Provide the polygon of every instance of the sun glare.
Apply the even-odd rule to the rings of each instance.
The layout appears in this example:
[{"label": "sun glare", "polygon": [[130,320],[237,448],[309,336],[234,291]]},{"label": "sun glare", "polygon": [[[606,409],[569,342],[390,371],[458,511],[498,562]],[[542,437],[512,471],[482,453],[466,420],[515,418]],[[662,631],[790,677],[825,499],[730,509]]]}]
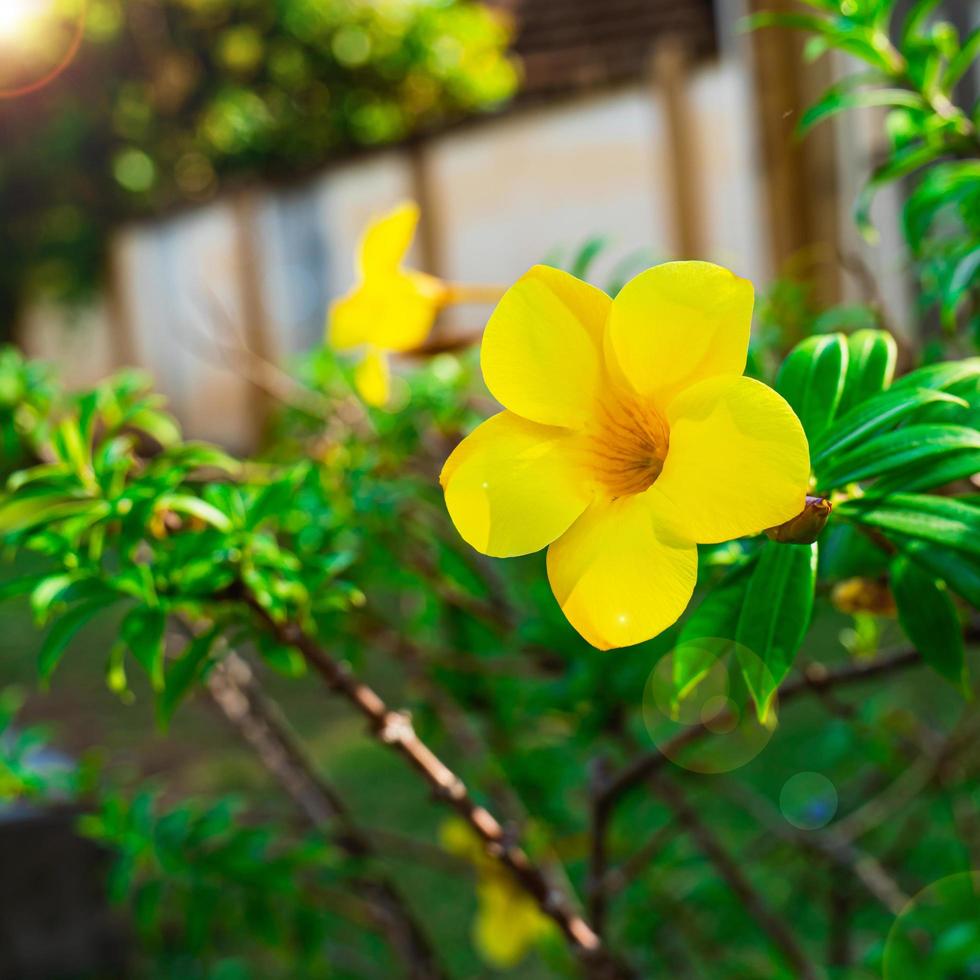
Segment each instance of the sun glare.
[{"label": "sun glare", "polygon": [[32,33],[51,12],[52,0],[0,0],[0,43],[7,42],[22,38]]}]

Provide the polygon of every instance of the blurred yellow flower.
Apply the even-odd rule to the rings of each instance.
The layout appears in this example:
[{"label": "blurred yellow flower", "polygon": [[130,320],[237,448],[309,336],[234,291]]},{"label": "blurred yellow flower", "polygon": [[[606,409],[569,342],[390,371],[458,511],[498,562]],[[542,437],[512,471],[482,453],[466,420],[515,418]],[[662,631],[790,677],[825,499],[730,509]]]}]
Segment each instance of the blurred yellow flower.
[{"label": "blurred yellow flower", "polygon": [[540,910],[535,902],[518,884],[509,871],[488,855],[474,832],[463,821],[452,819],[444,822],[440,830],[442,848],[474,865],[477,875],[478,912],[473,924],[473,942],[484,961],[497,968],[506,969],[515,966],[525,957],[537,941],[551,930],[553,924]]},{"label": "blurred yellow flower", "polygon": [[404,269],[402,263],[412,241],[419,218],[419,209],[413,202],[405,202],[368,225],[360,242],[357,260],[359,280],[353,288],[331,306],[328,322],[328,341],[335,350],[344,351],[361,348],[366,350],[366,358],[355,373],[355,385],[366,402],[379,407],[388,401],[390,385],[387,353],[410,351],[422,344],[431,330],[436,314],[449,298],[449,290],[439,279],[417,271]]},{"label": "blurred yellow flower", "polygon": [[627,284],[615,299],[566,273],[536,265],[504,295],[490,319],[483,339],[481,363],[486,384],[505,410],[480,425],[453,451],[441,474],[448,510],[462,537],[481,553],[499,557],[527,554],[548,546],[547,569],[552,588],[569,622],[593,645],[604,650],[645,641],[672,625],[684,611],[696,582],[698,543],[714,543],[756,533],[794,517],[803,509],[809,476],[809,448],[801,424],[787,403],[765,384],[743,377],[753,303],[753,285],[724,269],[706,262],[671,262],[644,271]]}]

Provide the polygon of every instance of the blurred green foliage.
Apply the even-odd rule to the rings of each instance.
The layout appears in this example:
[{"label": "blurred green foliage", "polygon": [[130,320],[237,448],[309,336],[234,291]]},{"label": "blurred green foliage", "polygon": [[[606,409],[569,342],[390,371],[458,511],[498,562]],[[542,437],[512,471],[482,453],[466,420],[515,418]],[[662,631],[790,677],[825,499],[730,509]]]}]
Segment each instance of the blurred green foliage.
[{"label": "blurred green foliage", "polygon": [[[561,860],[576,885],[585,881],[583,773],[597,756],[623,764],[659,732],[638,699],[650,670],[673,646],[677,703],[701,703],[705,635],[735,642],[723,655],[735,699],[765,709],[776,686],[791,674],[799,645],[827,646],[828,597],[840,584],[863,583],[852,592],[853,630],[866,657],[893,628],[872,601],[891,571],[901,624],[939,675],[961,687],[967,679],[963,631],[962,620],[977,606],[980,509],[964,478],[977,470],[980,361],[933,364],[893,380],[894,343],[880,330],[804,340],[784,361],[775,382],[803,419],[811,441],[816,487],[837,503],[816,546],[751,539],[702,549],[700,602],[676,628],[611,663],[580,641],[560,614],[537,558],[487,564],[458,541],[445,516],[434,474],[452,445],[485,411],[470,357],[441,354],[400,381],[398,411],[366,411],[351,398],[346,370],[325,349],[312,353],[297,369],[297,383],[322,392],[330,408],[322,416],[301,399],[276,416],[261,456],[242,462],[211,446],[186,441],[143,377],[127,372],[79,395],[60,393],[48,379],[39,390],[46,410],[20,413],[18,458],[35,462],[10,474],[0,503],[0,532],[7,549],[34,556],[30,571],[3,582],[4,596],[25,595],[45,635],[37,650],[41,677],[48,680],[91,620],[114,612],[117,640],[93,665],[124,700],[131,700],[134,668],[150,679],[160,724],[167,725],[228,649],[252,650],[272,670],[294,679],[306,671],[298,649],[282,645],[241,600],[248,595],[277,620],[295,622],[328,643],[330,651],[409,700],[417,730],[455,761],[496,806],[500,784],[512,787],[526,812],[528,841],[536,857]],[[238,909],[250,909],[253,867],[232,859],[240,845],[261,864],[268,836],[228,829],[207,840],[208,811],[159,808],[147,799],[89,823],[119,855],[118,892],[144,910],[151,937],[226,879]],[[657,874],[693,891],[694,908],[714,908],[711,928],[728,937],[725,963],[760,976],[785,976],[777,958],[731,907],[721,915],[718,888],[684,849],[657,858]],[[641,872],[617,906],[614,940],[643,972],[668,968],[671,943],[641,928],[660,892]],[[250,918],[203,918],[199,933],[164,930],[170,946],[147,954],[177,965],[206,947],[216,972],[236,950],[252,950]],[[306,891],[278,895],[281,927],[263,948],[242,955],[265,976],[291,975],[280,958],[303,957]],[[876,764],[902,767],[904,756],[887,748],[892,707],[887,682],[865,706]],[[624,861],[636,847],[635,828],[663,822],[664,812],[643,799],[625,802],[609,842]],[[24,377],[46,378],[37,367],[8,352],[3,383],[29,403]],[[572,970],[553,934],[540,941],[551,976]],[[753,826],[730,817],[722,832],[736,840]],[[815,951],[824,927],[810,921],[803,944]],[[857,753],[856,743],[833,723],[825,731]],[[918,569],[911,589],[902,555]],[[293,845],[274,845],[288,867]],[[756,662],[740,659],[744,646],[758,654]],[[705,819],[719,814],[701,799]]]},{"label": "blurred green foliage", "polygon": [[805,53],[814,59],[833,49],[844,53],[868,66],[834,83],[800,120],[800,133],[841,111],[871,107],[887,107],[884,123],[889,149],[869,178],[856,203],[854,216],[860,229],[871,241],[878,237],[869,215],[874,194],[884,186],[910,178],[915,179],[903,212],[905,237],[920,270],[925,303],[939,305],[944,325],[951,331],[959,321],[967,324],[980,344],[980,135],[980,104],[964,107],[957,103],[958,92],[980,55],[980,27],[962,37],[954,24],[942,18],[942,0],[915,0],[909,5],[893,0],[802,0],[801,12],[764,12],[749,19],[750,26],[788,26],[811,34]]},{"label": "blurred green foliage", "polygon": [[[101,279],[109,230],[118,223],[209,199],[228,182],[255,177],[295,178],[352,149],[386,143],[475,112],[493,109],[514,94],[518,72],[506,52],[510,29],[504,16],[470,0],[191,0],[91,0],[87,5],[86,37],[76,59],[60,77],[38,91],[0,101],[0,209],[5,217],[0,230],[0,323],[7,327],[27,296],[71,299],[90,294]],[[0,89],[33,80],[38,67],[0,60]],[[68,21],[79,19],[79,5],[73,2],[64,13]],[[16,68],[21,77],[5,77]]]}]

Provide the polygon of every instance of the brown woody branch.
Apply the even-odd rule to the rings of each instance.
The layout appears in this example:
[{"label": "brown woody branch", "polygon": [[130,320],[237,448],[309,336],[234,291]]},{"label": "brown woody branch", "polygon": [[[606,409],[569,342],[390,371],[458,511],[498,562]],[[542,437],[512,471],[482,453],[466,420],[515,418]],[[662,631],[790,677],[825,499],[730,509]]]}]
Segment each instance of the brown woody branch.
[{"label": "brown woody branch", "polygon": [[610,954],[592,927],[572,906],[568,898],[529,857],[489,811],[475,801],[464,783],[416,734],[410,718],[406,713],[391,709],[373,689],[353,676],[346,664],[336,661],[300,626],[292,622],[279,623],[251,596],[246,595],[245,601],[265,627],[282,643],[298,651],[312,670],[333,690],[342,696],[366,719],[375,738],[404,758],[430,786],[436,799],[455,811],[483,842],[489,855],[495,858],[512,873],[518,883],[535,901],[542,912],[558,925],[587,976],[601,980],[626,980],[635,976],[631,969]]},{"label": "brown woody branch", "polygon": [[[213,701],[224,716],[254,750],[265,767],[297,805],[312,826],[337,828],[332,835],[336,844],[353,857],[367,860],[375,856],[372,842],[355,824],[349,811],[335,790],[319,776],[275,704],[265,695],[247,662],[232,651],[208,675],[207,687]],[[442,980],[445,975],[426,936],[394,887],[386,878],[358,876],[353,882],[403,963],[411,980]]]}]

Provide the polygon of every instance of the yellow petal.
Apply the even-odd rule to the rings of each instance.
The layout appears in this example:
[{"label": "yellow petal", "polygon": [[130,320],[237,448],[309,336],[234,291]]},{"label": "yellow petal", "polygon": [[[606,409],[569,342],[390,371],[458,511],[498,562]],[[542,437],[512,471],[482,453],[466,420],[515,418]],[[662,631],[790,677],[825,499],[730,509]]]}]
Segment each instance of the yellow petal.
[{"label": "yellow petal", "polygon": [[648,493],[595,502],[547,552],[548,575],[555,596],[573,627],[590,643],[601,650],[620,647],[648,640],[673,624],[685,610],[696,582],[697,550],[693,543],[679,539],[660,522],[655,486]]},{"label": "yellow petal", "polygon": [[362,398],[367,404],[377,407],[382,407],[387,404],[390,396],[390,368],[387,356],[379,350],[370,348],[355,369],[354,376],[355,385]]},{"label": "yellow petal", "polygon": [[388,213],[372,221],[365,230],[359,246],[359,263],[361,275],[366,278],[392,272],[399,268],[412,242],[420,215],[419,208],[414,202],[407,201],[401,203]]},{"label": "yellow petal", "polygon": [[783,398],[767,386],[753,379],[717,377],[697,384],[682,393],[668,405],[669,447],[663,470],[654,486],[671,504],[671,522],[679,534],[701,543],[714,543],[756,533],[795,517],[804,507],[809,477],[809,447],[800,422]]},{"label": "yellow petal", "polygon": [[484,422],[460,443],[445,464],[440,480],[445,490],[447,508],[460,536],[480,552],[497,557],[507,557],[535,552],[555,540],[586,507],[592,494],[579,463],[578,436],[564,429],[540,425],[505,411]]},{"label": "yellow petal", "polygon": [[408,351],[422,344],[430,332],[445,291],[441,281],[417,272],[393,272],[361,284],[331,306],[329,321],[329,343],[336,350],[347,350],[366,344],[394,352]]},{"label": "yellow petal", "polygon": [[601,367],[601,348],[597,345],[611,301],[600,291],[559,270],[536,265],[505,293],[487,323],[481,351],[481,364],[486,384],[498,402],[522,417],[546,424],[581,427],[592,414]]},{"label": "yellow petal", "polygon": [[614,363],[638,393],[653,398],[661,407],[682,389],[698,381],[717,375],[741,375],[745,367],[754,295],[751,283],[720,267],[707,262],[685,261],[666,263],[644,271],[627,283],[613,302],[606,338],[607,360]]},{"label": "yellow petal", "polygon": [[481,957],[490,964],[503,969],[512,967],[521,961],[548,927],[548,922],[532,899],[523,892],[515,882],[504,877],[505,872],[484,876],[478,885],[479,907],[474,927],[474,940]]}]

